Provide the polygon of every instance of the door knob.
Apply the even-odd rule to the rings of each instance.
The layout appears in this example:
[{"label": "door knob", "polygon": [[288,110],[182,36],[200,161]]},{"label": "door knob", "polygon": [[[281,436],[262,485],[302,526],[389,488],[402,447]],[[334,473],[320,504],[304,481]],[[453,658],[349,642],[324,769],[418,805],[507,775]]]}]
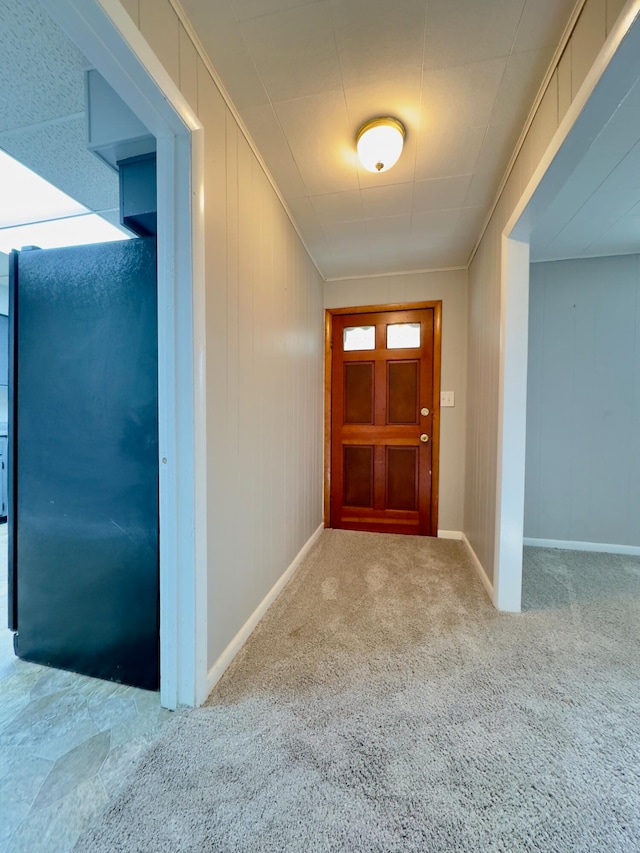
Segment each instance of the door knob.
[{"label": "door knob", "polygon": [[425,407],[421,409],[421,415],[426,417],[427,416],[430,414],[430,410],[427,408]]},{"label": "door knob", "polygon": [[429,438],[427,434],[421,434],[420,437],[421,442],[425,443],[428,442]]}]

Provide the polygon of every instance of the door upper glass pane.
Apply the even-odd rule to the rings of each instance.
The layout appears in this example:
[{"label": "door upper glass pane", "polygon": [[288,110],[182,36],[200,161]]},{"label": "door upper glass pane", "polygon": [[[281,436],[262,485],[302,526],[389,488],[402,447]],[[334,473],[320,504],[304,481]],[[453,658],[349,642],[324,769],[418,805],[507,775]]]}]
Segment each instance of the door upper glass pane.
[{"label": "door upper glass pane", "polygon": [[364,326],[362,327],[348,327],[344,329],[343,338],[343,347],[344,351],[370,350],[375,350],[375,326]]},{"label": "door upper glass pane", "polygon": [[392,324],[387,326],[387,349],[412,348],[416,348],[420,347],[420,323],[403,323],[401,324]]}]

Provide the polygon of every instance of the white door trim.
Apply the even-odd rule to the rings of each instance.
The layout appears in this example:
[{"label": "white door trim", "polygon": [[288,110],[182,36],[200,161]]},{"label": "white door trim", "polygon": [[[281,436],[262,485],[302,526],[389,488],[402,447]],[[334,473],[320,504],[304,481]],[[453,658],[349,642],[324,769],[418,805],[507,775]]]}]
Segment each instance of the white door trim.
[{"label": "white door trim", "polygon": [[207,692],[206,627],[206,445],[204,289],[203,129],[199,120],[118,0],[41,0],[48,12],[157,139],[158,207],[158,345],[160,492],[160,662],[162,704],[169,708],[203,703]]},{"label": "white door trim", "polygon": [[493,578],[494,604],[500,610],[519,612],[521,608],[525,478],[527,369],[528,352],[529,274],[529,243],[502,236],[500,353],[499,368],[498,447],[496,486],[496,555]]},{"label": "white door trim", "polygon": [[501,254],[501,322],[495,536],[494,603],[499,610],[520,611],[521,605],[526,449],[526,401],[529,301],[529,245],[530,235],[550,203],[606,124],[640,74],[640,25],[637,21],[640,14],[640,0],[629,0],[607,39],[524,191],[503,232]]}]

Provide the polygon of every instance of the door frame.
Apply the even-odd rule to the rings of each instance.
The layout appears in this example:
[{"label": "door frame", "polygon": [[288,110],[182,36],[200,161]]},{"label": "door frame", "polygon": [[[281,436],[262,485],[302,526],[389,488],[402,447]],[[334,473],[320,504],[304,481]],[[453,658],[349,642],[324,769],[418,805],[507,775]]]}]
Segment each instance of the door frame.
[{"label": "door frame", "polygon": [[498,610],[521,612],[524,532],[524,499],[525,495],[529,301],[530,235],[552,201],[627,94],[640,78],[640,0],[627,0],[627,4],[596,57],[584,81],[551,139],[502,232],[500,256],[500,343],[498,389],[498,417],[494,540],[493,601]]},{"label": "door frame", "polygon": [[40,0],[49,14],[157,139],[158,215],[158,359],[160,574],[160,695],[162,706],[172,709],[201,704],[207,696],[207,545],[205,321],[204,222],[204,129],[199,119],[120,2],[116,0]]},{"label": "door frame", "polygon": [[434,309],[433,395],[432,468],[431,503],[431,528],[437,537],[438,525],[440,427],[441,350],[442,314],[442,300],[431,301],[384,304],[325,309],[325,371],[324,382],[325,392],[324,411],[325,415],[324,430],[324,528],[331,528],[331,430],[332,410],[331,406],[332,354],[332,328],[334,315],[356,314],[423,309]]}]

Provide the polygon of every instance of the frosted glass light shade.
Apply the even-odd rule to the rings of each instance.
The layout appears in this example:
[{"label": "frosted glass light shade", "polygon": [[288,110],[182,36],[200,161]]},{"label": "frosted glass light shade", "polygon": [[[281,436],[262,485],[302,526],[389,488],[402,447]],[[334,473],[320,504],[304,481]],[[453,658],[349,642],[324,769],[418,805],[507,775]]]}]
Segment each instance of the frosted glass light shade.
[{"label": "frosted glass light shade", "polygon": [[372,172],[380,172],[385,171],[392,167],[398,160],[402,151],[405,133],[404,126],[396,119],[388,117],[374,119],[362,126],[357,137],[357,150],[359,159],[365,169]]}]

